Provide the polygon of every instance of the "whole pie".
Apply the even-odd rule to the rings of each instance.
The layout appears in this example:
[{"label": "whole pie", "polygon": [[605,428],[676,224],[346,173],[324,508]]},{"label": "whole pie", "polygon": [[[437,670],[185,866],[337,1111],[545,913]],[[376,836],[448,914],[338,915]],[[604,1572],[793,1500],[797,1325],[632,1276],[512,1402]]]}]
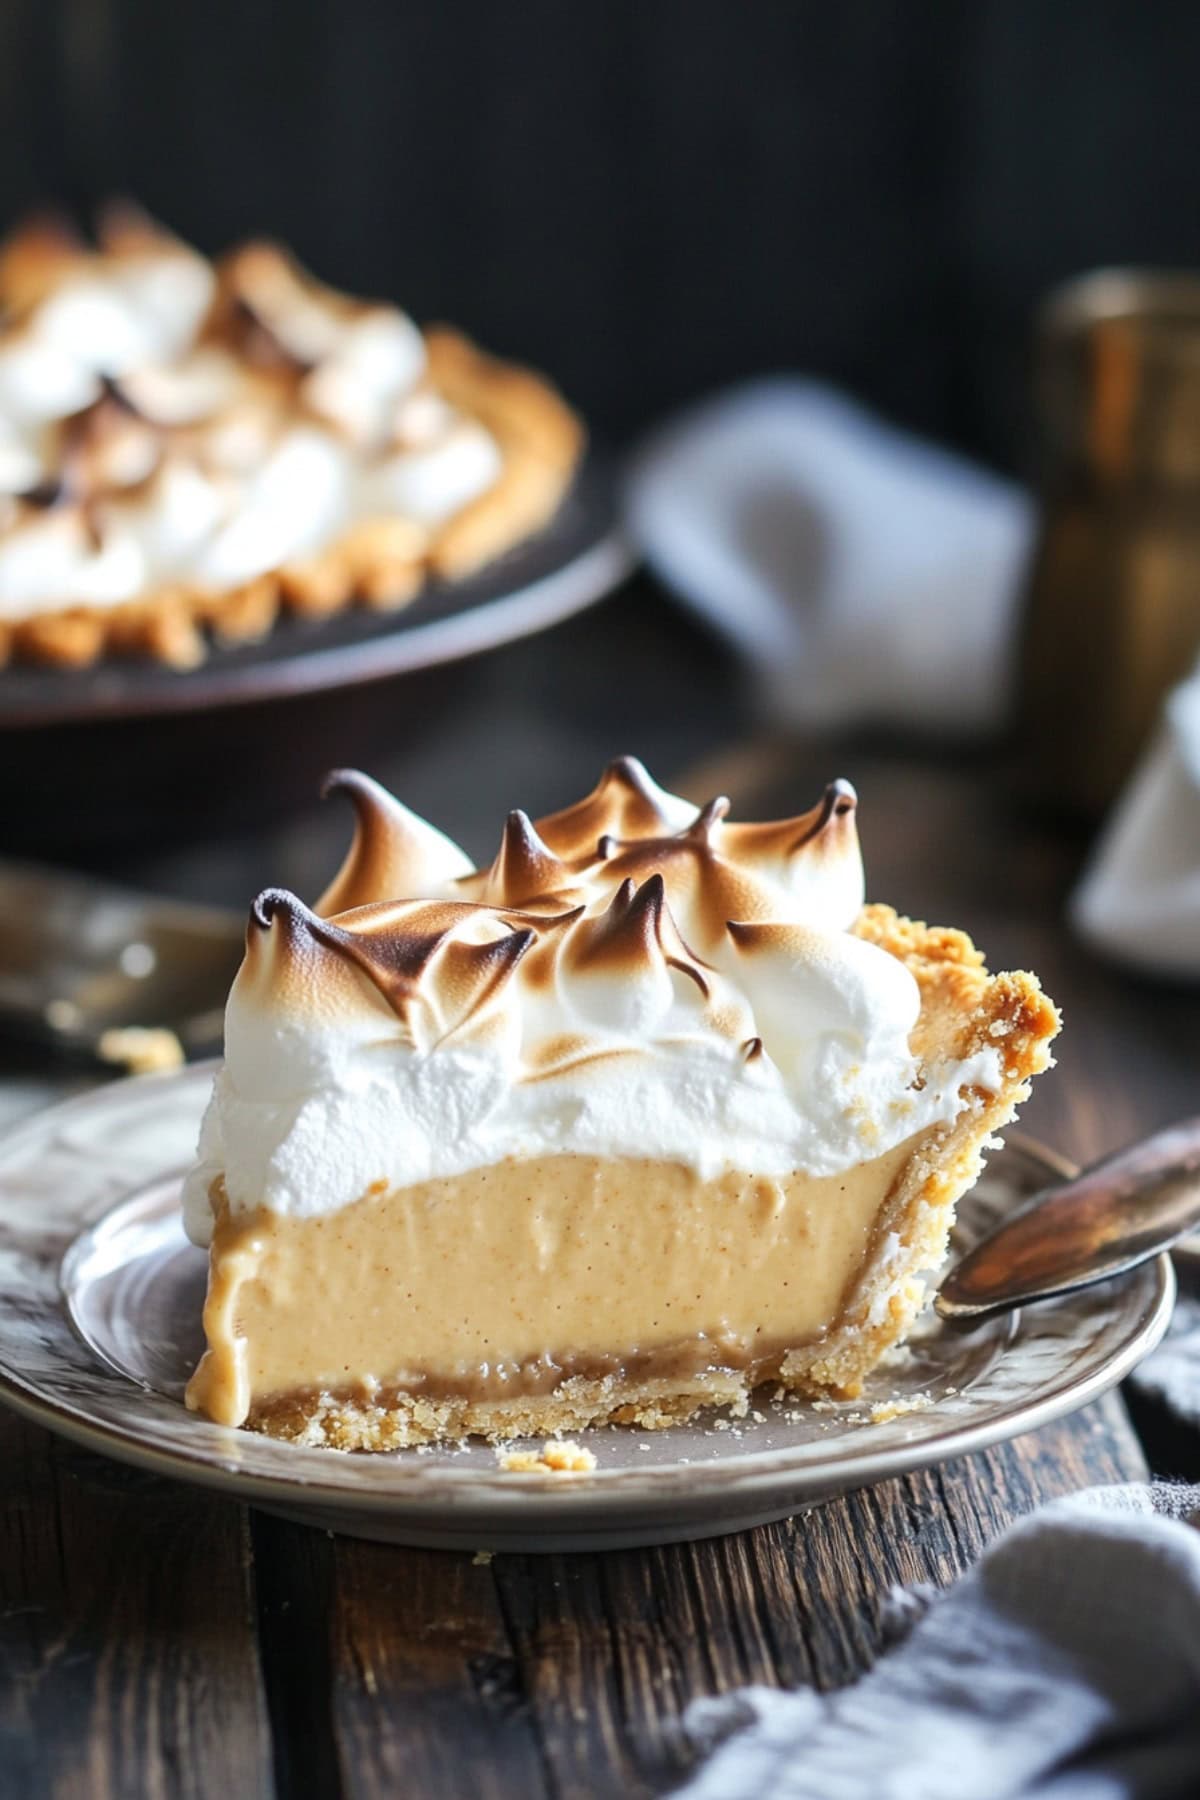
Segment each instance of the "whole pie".
[{"label": "whole pie", "polygon": [[864,903],[853,789],[837,781],[812,810],[779,822],[734,823],[722,798],[699,808],[660,789],[633,758],[621,758],[582,802],[542,819],[510,813],[495,860],[482,868],[361,773],[330,778],[356,807],[356,833],[346,863],[313,909],[279,888],[257,898],[227,1015],[226,1048],[184,1199],[188,1232],[211,1249],[204,1352],[187,1403],[217,1421],[340,1449],[380,1449],[477,1433],[497,1440],[622,1420],[656,1428],[713,1405],[741,1410],[766,1379],[802,1395],[851,1395],[919,1313],[961,1195],[975,1180],[988,1144],[1048,1062],[1059,1017],[1030,973],[989,974],[968,938]]},{"label": "whole pie", "polygon": [[254,242],[212,263],[134,210],[118,206],[102,214],[94,247],[56,223],[32,222],[0,244],[0,653],[84,665],[108,651],[144,653],[182,667],[200,660],[210,637],[229,643],[265,635],[283,609],[320,616],[356,603],[385,608],[408,603],[431,576],[465,576],[543,526],[559,507],[580,458],[583,431],[570,409],[541,377],[488,357],[452,329],[421,330],[395,306],[352,298],[316,282],[274,243]]}]

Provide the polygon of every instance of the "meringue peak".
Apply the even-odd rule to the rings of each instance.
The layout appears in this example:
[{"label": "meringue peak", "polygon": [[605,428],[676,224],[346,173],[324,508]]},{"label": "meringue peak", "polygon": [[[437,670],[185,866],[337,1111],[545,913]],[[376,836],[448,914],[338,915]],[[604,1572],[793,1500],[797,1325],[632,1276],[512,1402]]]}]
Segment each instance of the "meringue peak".
[{"label": "meringue peak", "polygon": [[370,776],[351,768],[332,771],[322,787],[323,798],[342,793],[350,799],[355,813],[354,839],[342,867],[316,903],[316,911],[326,917],[388,897],[431,895],[446,889],[473,868],[468,857],[452,840],[403,805]]},{"label": "meringue peak", "polygon": [[500,849],[485,878],[484,892],[489,900],[498,905],[518,905],[544,895],[559,892],[570,885],[568,868],[545,842],[533,822],[523,810],[515,809],[507,816]]},{"label": "meringue peak", "polygon": [[356,832],[349,856],[316,908],[325,916],[382,898],[454,896],[500,907],[562,912],[581,903],[593,914],[607,906],[628,880],[638,889],[658,875],[676,930],[704,956],[721,942],[728,919],[798,919],[841,931],[850,926],[862,902],[862,872],[855,826],[855,792],[847,781],[832,782],[817,805],[796,817],[763,823],[731,823],[725,795],[699,808],[659,787],[637,759],[623,756],[608,766],[593,791],[577,804],[535,820],[519,809],[510,813],[493,863],[475,869],[457,845],[405,808],[369,777],[350,770],[331,775],[325,791],[347,791],[356,809]]},{"label": "meringue peak", "polygon": [[695,819],[687,829],[685,835],[690,839],[706,843],[711,841],[717,828],[730,811],[731,803],[727,796],[714,796],[701,808]]},{"label": "meringue peak", "polygon": [[[426,1051],[456,1032],[461,1039],[487,1036],[494,1002],[542,931],[561,929],[562,918],[527,924],[487,907],[464,901],[393,902],[360,907],[333,920],[320,917],[285,889],[267,889],[252,906],[246,961],[236,983],[262,1004],[281,1004],[286,1012],[297,999],[322,1011],[351,1002],[362,979],[399,1019],[401,1042]],[[271,943],[277,924],[283,933],[278,956],[264,965],[255,940]]]},{"label": "meringue peak", "polygon": [[[508,814],[497,857],[477,869],[455,844],[360,771],[336,770],[324,790],[348,795],[355,813],[354,839],[341,869],[311,914],[292,897],[271,889],[255,903],[260,925],[285,912],[288,944],[301,966],[316,953],[341,956],[401,1016],[412,1043],[471,1042],[495,1032],[495,1006],[529,1016],[517,1031],[530,1064],[546,1061],[530,1044],[529,1019],[544,1018],[544,1040],[573,1038],[572,1018],[587,1020],[587,1031],[634,1038],[683,1028],[679,1008],[701,1008],[706,1033],[741,1044],[760,1037],[769,1056],[779,1029],[758,1027],[744,993],[762,987],[762,968],[787,988],[797,980],[792,965],[811,964],[814,980],[838,979],[846,931],[862,903],[861,869],[854,826],[854,791],[847,782],[831,783],[816,806],[795,818],[760,824],[730,824],[724,795],[699,808],[659,788],[639,761],[628,757],[613,761],[584,801],[535,821],[519,808]],[[778,1011],[769,995],[762,1006],[774,1019]]]},{"label": "meringue peak", "polygon": [[695,818],[696,808],[657,785],[638,758],[626,754],[609,762],[592,792],[576,803],[538,821],[538,827],[548,845],[560,856],[572,859],[596,854],[601,837],[650,836],[676,832]]},{"label": "meringue peak", "polygon": [[[414,993],[411,935],[394,931],[395,908],[371,909],[387,915],[380,930],[374,918],[367,920],[357,914],[358,929],[352,929],[319,916],[287,889],[270,888],[261,892],[252,905],[247,940],[247,961],[238,980],[248,977],[252,983],[260,971],[256,952],[261,941],[278,948],[276,961],[261,972],[270,981],[286,985],[290,973],[304,989],[331,983],[336,964],[357,969],[394,1009],[401,1006]],[[277,959],[285,961],[281,973]]]},{"label": "meringue peak", "polygon": [[631,877],[621,882],[605,910],[578,927],[572,946],[572,962],[577,969],[608,969],[615,973],[636,974],[638,966],[654,958],[691,976],[703,992],[708,992],[703,976],[680,937],[667,903],[665,883],[661,873],[654,873],[638,887]]}]

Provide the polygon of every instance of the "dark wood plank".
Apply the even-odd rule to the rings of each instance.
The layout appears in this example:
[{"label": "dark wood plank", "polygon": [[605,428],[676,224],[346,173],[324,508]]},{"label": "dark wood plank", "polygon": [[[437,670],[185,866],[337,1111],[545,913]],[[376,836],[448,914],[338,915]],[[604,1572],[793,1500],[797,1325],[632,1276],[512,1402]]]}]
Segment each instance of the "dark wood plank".
[{"label": "dark wood plank", "polygon": [[274,1750],[274,1775],[278,1800],[313,1794],[332,1800],[342,1792],[333,1732],[331,1696],[333,1672],[329,1635],[333,1588],[332,1540],[325,1531],[299,1528],[255,1512],[250,1518],[259,1619],[259,1639]]},{"label": "dark wood plank", "polygon": [[947,1583],[971,1565],[986,1542],[1038,1502],[1088,1485],[1145,1478],[1146,1469],[1118,1399],[1110,1397],[1075,1418],[987,1453],[877,1486],[779,1524],[709,1542],[597,1556],[497,1557],[492,1567],[512,1630],[521,1685],[534,1711],[553,1792],[598,1796],[650,1795],[678,1782],[690,1761],[677,1721],[690,1699],[752,1682],[830,1688],[850,1680],[873,1662],[882,1644],[881,1603],[893,1584]]},{"label": "dark wood plank", "polygon": [[84,1453],[3,1411],[0,1422],[0,1791],[5,1800],[97,1800],[134,1795],[152,1800],[228,1800],[272,1793],[270,1744],[255,1635],[252,1573],[244,1509],[180,1485],[169,1484]]},{"label": "dark wood plank", "polygon": [[549,1793],[535,1726],[490,1567],[467,1556],[365,1543],[260,1518],[254,1522],[259,1583],[269,1622],[266,1643],[280,1795],[339,1794],[367,1800],[404,1795],[486,1800],[515,1795],[534,1800]]}]

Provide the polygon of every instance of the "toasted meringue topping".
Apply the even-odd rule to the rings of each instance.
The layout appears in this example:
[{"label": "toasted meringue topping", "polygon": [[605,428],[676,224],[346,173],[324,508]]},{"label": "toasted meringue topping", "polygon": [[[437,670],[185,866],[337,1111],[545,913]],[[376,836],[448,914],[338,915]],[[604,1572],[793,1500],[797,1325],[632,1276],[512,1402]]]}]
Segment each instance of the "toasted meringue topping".
[{"label": "toasted meringue topping", "polygon": [[352,799],[356,829],[346,861],[314,910],[280,889],[256,900],[227,1015],[226,1060],[203,1131],[201,1164],[188,1184],[188,1228],[203,1242],[210,1222],[208,1190],[219,1173],[232,1206],[312,1215],[351,1203],[378,1182],[397,1187],[516,1156],[563,1152],[676,1159],[709,1174],[726,1167],[834,1175],[958,1114],[971,1087],[998,1088],[1000,1059],[990,1050],[961,1063],[922,1064],[908,1044],[921,1005],[915,980],[902,963],[850,932],[864,897],[853,788],[838,781],[807,814],[767,824],[731,823],[724,798],[699,809],[659,789],[636,759],[620,758],[581,803],[536,821],[513,811],[493,862],[476,869],[454,844],[363,775],[342,770],[326,786]]},{"label": "toasted meringue topping", "polygon": [[213,264],[130,207],[104,214],[95,248],[45,220],[25,227],[0,247],[0,619],[18,619],[76,604],[114,605],[174,585],[202,594],[219,593],[322,553],[366,526],[401,518],[411,524],[416,554],[440,525],[494,486],[502,471],[502,453],[484,425],[459,413],[430,384],[423,333],[397,308],[355,300],[318,284],[272,244],[252,244]]}]

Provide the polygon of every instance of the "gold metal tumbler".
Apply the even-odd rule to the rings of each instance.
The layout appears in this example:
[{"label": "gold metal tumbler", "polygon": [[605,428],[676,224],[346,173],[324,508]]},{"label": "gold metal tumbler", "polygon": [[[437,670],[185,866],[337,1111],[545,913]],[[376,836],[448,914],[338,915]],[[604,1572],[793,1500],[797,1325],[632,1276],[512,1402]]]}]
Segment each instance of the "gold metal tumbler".
[{"label": "gold metal tumbler", "polygon": [[1018,717],[1021,761],[1046,799],[1077,810],[1098,813],[1118,791],[1152,728],[1166,690],[1187,672],[1200,649],[1200,275],[1113,270],[1088,275],[1052,293],[1039,318],[1036,377],[1041,436],[1041,526],[1026,595],[1020,658]]}]

